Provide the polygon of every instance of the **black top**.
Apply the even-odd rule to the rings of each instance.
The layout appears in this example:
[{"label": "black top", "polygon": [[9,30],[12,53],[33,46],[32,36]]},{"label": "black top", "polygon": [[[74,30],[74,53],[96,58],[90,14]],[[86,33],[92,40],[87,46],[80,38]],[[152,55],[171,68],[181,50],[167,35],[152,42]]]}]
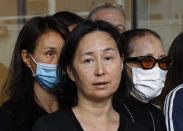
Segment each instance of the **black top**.
[{"label": "black top", "polygon": [[[62,110],[56,112],[52,114],[45,116],[38,120],[33,128],[33,131],[84,131],[82,127],[74,114],[72,110],[67,110],[67,111],[62,109]],[[130,120],[120,115],[120,124],[118,130],[119,131],[149,131],[140,125],[136,123],[131,122]]]},{"label": "black top", "polygon": [[164,116],[161,110],[156,107],[153,105],[149,103],[144,103],[138,100],[131,96],[124,102],[125,103],[121,105],[119,110],[121,110],[123,114],[124,114],[130,119],[133,121],[138,123],[142,125],[147,127],[149,130],[150,131],[166,131],[166,128]]},{"label": "black top", "polygon": [[34,125],[36,120],[40,117],[44,115],[45,115],[49,114],[41,108],[41,107],[37,105],[33,99],[32,100],[28,100],[22,104],[21,102],[15,102],[14,100],[10,100],[4,103],[2,107],[0,109],[0,131],[30,131],[32,130],[32,126]]}]

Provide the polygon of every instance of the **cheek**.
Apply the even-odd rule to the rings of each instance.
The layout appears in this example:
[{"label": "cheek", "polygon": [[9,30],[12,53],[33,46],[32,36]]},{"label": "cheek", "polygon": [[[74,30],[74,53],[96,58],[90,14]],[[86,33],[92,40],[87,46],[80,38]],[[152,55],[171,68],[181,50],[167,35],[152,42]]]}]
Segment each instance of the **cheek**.
[{"label": "cheek", "polygon": [[91,79],[92,75],[90,70],[86,70],[80,68],[76,69],[77,71],[77,73],[76,71],[74,76],[76,81],[75,81],[77,86],[81,87],[79,86],[85,86],[89,84],[90,84]]},{"label": "cheek", "polygon": [[109,65],[106,66],[108,67],[106,67],[108,71],[112,73],[113,72],[114,72],[118,74],[120,74],[121,71],[122,73],[123,67],[123,61],[119,61],[115,62]]},{"label": "cheek", "polygon": [[109,73],[112,80],[113,80],[113,84],[118,85],[120,82],[123,68],[123,64],[119,64],[115,66],[113,66],[109,69],[108,69],[110,73]]}]

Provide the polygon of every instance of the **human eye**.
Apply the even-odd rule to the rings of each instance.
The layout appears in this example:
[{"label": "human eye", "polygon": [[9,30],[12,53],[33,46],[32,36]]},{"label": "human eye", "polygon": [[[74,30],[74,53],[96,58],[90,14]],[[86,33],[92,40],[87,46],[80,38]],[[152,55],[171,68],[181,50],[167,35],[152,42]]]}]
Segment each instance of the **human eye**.
[{"label": "human eye", "polygon": [[106,56],[105,59],[106,61],[110,61],[115,57],[110,56]]},{"label": "human eye", "polygon": [[53,55],[53,52],[49,51],[47,53],[48,57],[49,56]]},{"label": "human eye", "polygon": [[88,64],[93,62],[94,61],[90,58],[86,58],[88,59],[84,59],[83,62],[84,63],[88,63]]},{"label": "human eye", "polygon": [[54,55],[56,53],[52,50],[49,50],[45,52],[45,55],[48,57],[50,57]]}]

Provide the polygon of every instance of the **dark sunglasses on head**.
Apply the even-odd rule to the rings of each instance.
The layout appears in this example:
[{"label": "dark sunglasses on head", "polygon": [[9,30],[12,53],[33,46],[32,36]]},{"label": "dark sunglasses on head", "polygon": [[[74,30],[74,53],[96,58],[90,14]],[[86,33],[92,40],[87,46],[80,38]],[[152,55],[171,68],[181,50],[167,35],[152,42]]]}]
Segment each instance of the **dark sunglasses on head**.
[{"label": "dark sunglasses on head", "polygon": [[155,59],[154,57],[150,56],[140,56],[138,57],[131,57],[127,58],[127,60],[125,61],[130,62],[137,62],[143,67],[141,68],[148,69],[152,69],[155,65],[157,62],[159,66],[162,70],[167,70],[171,64],[172,62],[170,58],[166,56],[160,59]]}]

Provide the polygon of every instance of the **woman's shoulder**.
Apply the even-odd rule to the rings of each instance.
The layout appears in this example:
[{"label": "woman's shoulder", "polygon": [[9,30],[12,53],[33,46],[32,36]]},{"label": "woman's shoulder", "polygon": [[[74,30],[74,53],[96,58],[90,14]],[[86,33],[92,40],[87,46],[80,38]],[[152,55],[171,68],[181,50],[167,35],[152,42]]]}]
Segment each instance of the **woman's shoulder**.
[{"label": "woman's shoulder", "polygon": [[164,106],[164,114],[166,114],[166,112],[171,111],[173,111],[174,113],[175,109],[183,109],[182,98],[183,100],[183,84],[180,85],[175,88],[170,92],[169,93],[166,97],[165,99]]},{"label": "woman's shoulder", "polygon": [[128,118],[123,115],[120,115],[120,125],[118,131],[149,131],[147,128],[139,124],[140,123],[133,122]]},{"label": "woman's shoulder", "polygon": [[183,84],[182,84],[178,86],[170,92],[169,93],[166,97],[165,100],[164,105],[163,109],[164,107],[164,114],[166,111],[173,110],[172,108],[182,109],[183,107],[182,101],[183,97]]},{"label": "woman's shoulder", "polygon": [[60,110],[48,115],[41,117],[36,123],[33,128],[33,131],[55,131],[66,130],[73,131],[75,130],[72,123],[71,119],[68,117],[67,112],[66,110],[62,109],[60,109]]},{"label": "woman's shoulder", "polygon": [[8,114],[1,110],[3,109],[0,109],[0,110],[0,130],[5,131],[11,131],[11,129],[12,131],[11,126],[9,122],[10,118],[9,120],[9,115],[6,115]]},{"label": "woman's shoulder", "polygon": [[176,99],[180,101],[178,101],[177,102],[181,101],[180,102],[182,103],[183,93],[183,84],[180,85],[175,88],[170,92],[169,93],[166,97],[165,102],[166,104],[166,102],[169,103],[169,101],[174,101]]},{"label": "woman's shoulder", "polygon": [[[16,101],[11,99],[5,102],[4,103],[0,109],[0,121],[3,121],[4,124],[10,127],[14,130],[18,129],[16,130],[20,131],[31,130],[32,127],[36,120],[40,117],[47,114],[45,111],[34,102],[27,102],[27,103],[20,101]],[[0,125],[0,129],[1,131],[1,127],[5,125]]]},{"label": "woman's shoulder", "polygon": [[56,123],[58,121],[66,120],[64,119],[67,117],[65,113],[66,113],[66,111],[62,109],[59,110],[50,114],[44,116],[39,119],[42,120],[46,121],[50,123]]},{"label": "woman's shoulder", "polygon": [[4,114],[2,115],[7,117],[5,118],[13,117],[14,117],[14,116],[16,113],[15,114],[16,110],[16,105],[14,101],[13,100],[9,100],[5,102],[4,102],[0,109],[1,111],[1,115]]},{"label": "woman's shoulder", "polygon": [[183,106],[182,102],[183,96],[183,84],[182,84],[178,86],[171,91],[166,97],[164,104],[164,110],[163,110],[166,120],[167,129],[173,128],[171,129],[174,130],[172,129],[176,130],[181,130],[183,129],[182,126],[183,118],[182,120],[183,112]]},{"label": "woman's shoulder", "polygon": [[20,116],[21,112],[22,112],[24,111],[25,113],[25,109],[26,105],[24,105],[20,102],[17,102],[12,99],[8,100],[5,102],[3,104],[0,109],[1,109],[1,113],[2,112],[8,116],[11,117],[16,117]]},{"label": "woman's shoulder", "polygon": [[7,101],[1,106],[0,111],[0,130],[2,130],[9,131],[13,129],[14,131],[17,129],[15,129],[19,124],[20,126],[20,119],[16,116],[18,116],[15,110],[14,102],[10,100],[8,101]]},{"label": "woman's shoulder", "polygon": [[1,108],[9,108],[13,106],[14,105],[14,101],[11,99],[10,99],[6,101],[2,104]]}]

